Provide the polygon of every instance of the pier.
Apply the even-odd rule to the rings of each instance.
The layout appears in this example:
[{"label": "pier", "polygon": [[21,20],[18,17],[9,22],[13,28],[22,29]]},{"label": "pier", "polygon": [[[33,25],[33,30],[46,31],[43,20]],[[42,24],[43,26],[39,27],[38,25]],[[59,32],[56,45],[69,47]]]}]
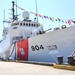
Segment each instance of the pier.
[{"label": "pier", "polygon": [[0,75],[75,75],[75,71],[68,70],[60,69],[53,68],[52,66],[41,65],[33,64],[26,63],[12,62],[8,62],[0,61]]}]

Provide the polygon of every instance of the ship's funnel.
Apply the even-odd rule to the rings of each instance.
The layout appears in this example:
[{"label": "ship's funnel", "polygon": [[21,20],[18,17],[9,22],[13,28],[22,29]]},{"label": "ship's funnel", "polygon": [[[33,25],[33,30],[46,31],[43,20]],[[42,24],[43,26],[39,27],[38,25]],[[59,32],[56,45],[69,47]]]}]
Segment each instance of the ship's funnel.
[{"label": "ship's funnel", "polygon": [[25,11],[22,13],[22,17],[25,19],[29,19],[30,15],[28,11]]}]

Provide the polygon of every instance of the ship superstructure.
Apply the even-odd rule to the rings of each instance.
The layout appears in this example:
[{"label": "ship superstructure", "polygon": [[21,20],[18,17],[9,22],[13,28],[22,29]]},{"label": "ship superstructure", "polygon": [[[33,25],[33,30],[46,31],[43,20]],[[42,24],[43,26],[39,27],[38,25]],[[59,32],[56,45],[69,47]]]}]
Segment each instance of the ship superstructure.
[{"label": "ship superstructure", "polygon": [[16,42],[20,41],[21,40],[29,38],[37,35],[42,34],[44,33],[43,26],[42,24],[38,23],[35,21],[33,21],[29,19],[30,15],[28,11],[24,11],[22,15],[23,16],[23,20],[22,21],[18,21],[17,16],[15,20],[15,18],[14,15],[15,17],[14,12],[14,3],[12,0],[12,7],[13,7],[12,11],[13,15],[12,13],[13,20],[12,18],[11,22],[9,22],[8,21],[9,25],[8,27],[4,27],[3,30],[3,35],[2,33],[3,38],[0,43],[2,51],[5,53],[9,53],[8,54],[5,54],[8,55],[9,54],[10,56],[10,52],[9,52],[10,50],[9,49],[13,43],[14,44]]}]

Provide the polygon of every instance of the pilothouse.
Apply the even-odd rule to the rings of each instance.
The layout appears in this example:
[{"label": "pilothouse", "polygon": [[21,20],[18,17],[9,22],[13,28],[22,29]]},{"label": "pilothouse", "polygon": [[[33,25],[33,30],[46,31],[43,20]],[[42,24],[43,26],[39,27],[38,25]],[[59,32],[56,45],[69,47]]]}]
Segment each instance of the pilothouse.
[{"label": "pilothouse", "polygon": [[[14,14],[15,10],[14,12],[14,4],[15,6],[14,1],[12,1],[12,11],[13,15],[12,13],[13,20],[10,22],[10,26],[8,30],[9,30],[9,33],[8,33],[10,36],[10,43],[12,44],[14,40],[17,41],[21,40],[22,39],[26,39],[31,37],[34,36],[41,34],[43,34],[44,33],[43,26],[42,24],[38,23],[35,21],[33,21],[29,19],[30,15],[28,11],[24,11],[22,14],[23,20],[22,21],[18,21],[18,19],[17,15]],[[4,31],[6,31],[5,28]],[[5,35],[5,33],[2,34]]]},{"label": "pilothouse", "polygon": [[24,11],[23,14],[23,21],[15,21],[11,23],[10,33],[11,37],[12,38],[18,36],[20,36],[24,38],[22,39],[30,38],[30,37],[38,35],[43,33],[43,25],[34,21],[29,20],[29,12],[28,11]]}]

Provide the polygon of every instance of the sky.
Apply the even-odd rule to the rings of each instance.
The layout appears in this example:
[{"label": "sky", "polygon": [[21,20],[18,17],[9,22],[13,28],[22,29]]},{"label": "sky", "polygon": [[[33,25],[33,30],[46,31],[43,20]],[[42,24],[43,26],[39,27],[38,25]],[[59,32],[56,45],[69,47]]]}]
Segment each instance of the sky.
[{"label": "sky", "polygon": [[[71,19],[75,18],[75,7],[74,9],[75,5],[74,7],[75,3],[75,0],[37,0],[37,5],[38,13],[43,15],[52,17],[57,18],[64,19],[62,20]],[[4,15],[3,17],[4,13],[3,15],[3,10],[5,10],[5,19],[8,20],[9,20],[9,17],[12,16],[8,14],[12,12],[8,9],[11,9],[12,5],[11,1],[12,2],[12,0],[5,0],[1,0],[0,3],[0,39],[2,39],[3,25],[3,21]],[[35,3],[36,0],[18,0],[17,1],[17,5],[29,12],[36,12],[36,8]],[[59,26],[58,22],[53,22],[48,19],[46,19],[38,18],[39,22],[40,23],[44,25],[44,29],[46,30],[50,27],[53,28],[51,27],[55,27]],[[34,20],[35,15],[34,14],[30,14],[30,19],[33,20]],[[22,14],[23,10],[17,9],[18,14]],[[65,23],[60,23],[60,25],[63,25]],[[7,26],[7,24],[4,24],[4,26]],[[13,0],[14,1],[15,1],[17,0]]]}]

